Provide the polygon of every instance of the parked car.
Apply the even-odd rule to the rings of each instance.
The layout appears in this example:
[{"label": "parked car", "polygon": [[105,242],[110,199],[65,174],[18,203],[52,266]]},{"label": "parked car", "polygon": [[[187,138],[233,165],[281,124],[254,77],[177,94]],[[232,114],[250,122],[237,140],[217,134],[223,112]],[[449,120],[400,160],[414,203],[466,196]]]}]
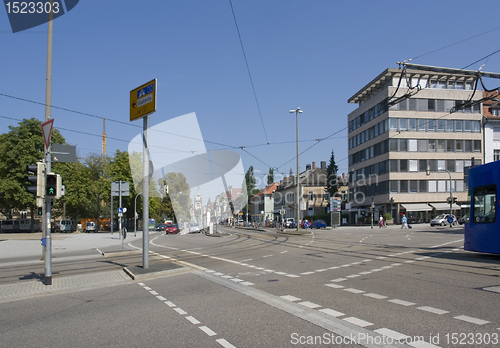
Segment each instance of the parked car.
[{"label": "parked car", "polygon": [[470,216],[471,215],[467,214],[458,219],[458,223],[461,225],[465,223],[469,223]]},{"label": "parked car", "polygon": [[285,227],[288,228],[293,228],[295,226],[295,222],[294,218],[286,218],[285,221]]},{"label": "parked car", "polygon": [[326,228],[326,222],[323,220],[316,220],[311,223],[310,228],[315,228],[317,229],[322,228]]},{"label": "parked car", "polygon": [[447,220],[450,215],[453,219],[453,225],[457,225],[457,219],[455,215],[451,214],[440,214],[431,220],[430,223],[431,226],[435,226],[437,225],[444,226],[448,224]]},{"label": "parked car", "polygon": [[193,222],[189,224],[189,233],[197,233],[201,232],[200,228],[198,223],[194,222]]},{"label": "parked car", "polygon": [[173,234],[177,234],[178,232],[178,226],[175,224],[167,224],[165,230],[167,235],[168,234],[173,233]]},{"label": "parked car", "polygon": [[98,230],[97,226],[94,221],[90,221],[86,223],[85,230],[86,233],[93,232],[98,232]]},{"label": "parked car", "polygon": [[157,223],[155,230],[158,231],[165,231],[166,229],[166,224],[160,223],[158,225]]}]

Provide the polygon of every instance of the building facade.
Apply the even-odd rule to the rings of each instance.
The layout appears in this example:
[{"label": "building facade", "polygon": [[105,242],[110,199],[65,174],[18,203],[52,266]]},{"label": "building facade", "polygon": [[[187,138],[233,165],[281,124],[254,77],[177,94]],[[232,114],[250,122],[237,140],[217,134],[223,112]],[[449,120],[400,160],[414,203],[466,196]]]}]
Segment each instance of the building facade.
[{"label": "building facade", "polygon": [[[349,177],[349,198],[351,211],[359,211],[353,220],[358,221],[361,212],[367,212],[373,202],[379,213],[390,212],[395,222],[399,222],[403,213],[413,222],[428,222],[434,214],[450,212],[450,205],[447,200],[451,193],[458,203],[451,206],[455,214],[461,215],[460,203],[467,204],[467,185],[464,181],[464,168],[471,166],[471,160],[480,165],[483,156],[482,111],[482,91],[475,91],[477,72],[415,65],[408,65],[398,69],[387,69],[350,98],[348,103],[358,103],[358,108],[348,115]],[[489,77],[500,78],[499,74],[486,73]]]},{"label": "building facade", "polygon": [[483,112],[484,116],[483,120],[484,142],[484,163],[487,163],[500,160],[500,101],[499,103],[500,93],[498,91],[490,93],[484,92],[484,97],[492,98],[483,102]]}]

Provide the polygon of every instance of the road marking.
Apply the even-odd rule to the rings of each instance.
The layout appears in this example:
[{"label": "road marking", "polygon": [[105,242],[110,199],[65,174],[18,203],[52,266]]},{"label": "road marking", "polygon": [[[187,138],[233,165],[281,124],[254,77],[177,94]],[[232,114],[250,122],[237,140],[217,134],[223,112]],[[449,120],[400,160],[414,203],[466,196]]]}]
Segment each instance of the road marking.
[{"label": "road marking", "polygon": [[404,340],[410,336],[405,335],[395,331],[386,328],[382,328],[380,329],[374,330],[374,332],[378,333],[384,336],[390,337],[396,340]]},{"label": "road marking", "polygon": [[374,324],[355,317],[347,317],[349,318],[344,318],[343,320],[353,324],[361,327],[365,327],[373,325]]},{"label": "road marking", "polygon": [[388,297],[386,296],[380,295],[373,293],[367,293],[369,294],[364,294],[364,296],[366,296],[377,299],[384,299]]},{"label": "road marking", "polygon": [[275,274],[280,275],[286,275],[286,272],[275,272]]},{"label": "road marking", "polygon": [[389,265],[387,266],[383,266],[379,268],[383,269],[389,269],[393,267],[394,266]]},{"label": "road marking", "polygon": [[323,272],[329,270],[327,269],[319,269],[314,272]]},{"label": "road marking", "polygon": [[372,269],[371,272],[378,272],[384,270],[380,268],[377,269]]},{"label": "road marking", "polygon": [[209,336],[213,336],[217,335],[216,333],[206,326],[200,326],[199,328],[203,331]]},{"label": "road marking", "polygon": [[471,317],[470,316],[460,315],[453,318],[460,320],[472,323],[479,325],[483,325],[491,322],[487,321]]},{"label": "road marking", "polygon": [[240,283],[244,285],[249,285],[247,286],[252,285],[256,285],[254,283],[247,281]]},{"label": "road marking", "polygon": [[291,295],[282,295],[284,296],[279,296],[284,299],[292,302],[296,301],[300,301],[302,299],[293,296]]},{"label": "road marking", "polygon": [[300,276],[292,274],[286,274],[285,276],[293,278],[297,278],[300,277]]},{"label": "road marking", "polygon": [[152,290],[150,287],[146,286],[144,286],[144,289],[149,291]]},{"label": "road marking", "polygon": [[445,243],[438,245],[432,246],[429,248],[436,248],[450,244],[456,243],[459,242],[463,242],[463,239],[459,239],[461,240],[458,240],[450,242]]},{"label": "road marking", "polygon": [[410,302],[397,299],[391,299],[393,300],[388,300],[388,302],[389,302],[405,306],[411,306],[416,304],[411,302]]},{"label": "road marking", "polygon": [[141,282],[137,284],[141,286],[144,287],[145,285],[145,284]]},{"label": "road marking", "polygon": [[205,272],[210,273],[214,273],[215,271],[210,269],[206,269]]},{"label": "road marking", "polygon": [[308,301],[304,301],[304,302],[297,303],[299,304],[312,309],[317,308],[323,307],[322,306]]},{"label": "road marking", "polygon": [[324,285],[332,288],[336,288],[341,289],[339,288],[344,288],[344,286],[336,284],[326,284]]},{"label": "road marking", "polygon": [[407,260],[409,261],[405,261],[405,263],[413,263],[416,261],[414,260]]},{"label": "road marking", "polygon": [[400,263],[393,263],[395,264],[391,264],[391,266],[398,266],[403,264]]},{"label": "road marking", "polygon": [[230,281],[239,282],[243,282],[243,280],[238,278],[233,278],[229,280],[232,280]]},{"label": "road marking", "polygon": [[380,256],[382,257],[378,257],[375,259],[384,259],[388,257],[386,257]]},{"label": "road marking", "polygon": [[358,294],[360,293],[364,293],[365,291],[352,288],[346,288],[342,290],[347,291],[349,292]]},{"label": "road marking", "polygon": [[286,253],[288,251],[281,251],[283,252],[279,252],[282,253]]},{"label": "road marking", "polygon": [[330,281],[334,282],[339,282],[347,280],[346,278],[338,278]]},{"label": "road marking", "polygon": [[219,272],[217,272],[212,274],[219,276],[223,275],[223,273]]},{"label": "road marking", "polygon": [[246,262],[254,260],[252,259],[248,259],[240,261],[241,262]]},{"label": "road marking", "polygon": [[447,311],[431,307],[425,306],[421,307],[418,307],[417,309],[425,311],[436,314],[440,315],[445,314],[450,312],[448,311]]},{"label": "road marking", "polygon": [[265,269],[264,272],[271,272],[269,273],[276,272],[274,270],[270,269]]},{"label": "road marking", "polygon": [[341,268],[337,266],[332,266],[334,267],[329,267],[330,270]]},{"label": "road marking", "polygon": [[366,272],[361,272],[358,274],[363,275],[367,275],[373,273],[370,271],[364,271]]},{"label": "road marking", "polygon": [[191,322],[191,323],[196,325],[201,323],[199,322],[201,321],[199,321],[193,317],[191,316],[186,316],[185,318]]},{"label": "road marking", "polygon": [[315,272],[310,271],[310,272],[299,273],[302,275],[307,275],[315,273]]},{"label": "road marking", "polygon": [[255,269],[259,270],[263,270],[266,268],[260,267],[255,267]]},{"label": "road marking", "polygon": [[227,279],[232,278],[233,277],[229,275],[225,275],[221,277]]},{"label": "road marking", "polygon": [[176,307],[176,305],[170,301],[165,301],[164,303],[168,305],[170,307]]},{"label": "road marking", "polygon": [[156,291],[152,290],[148,292],[152,293],[150,294],[157,296],[155,295],[159,295]]},{"label": "road marking", "polygon": [[345,314],[341,312],[337,311],[327,308],[323,309],[320,309],[319,312],[321,312],[331,316],[336,317],[344,316]]},{"label": "road marking", "polygon": [[268,255],[262,256],[262,258],[272,257],[274,255],[272,254]]},{"label": "road marking", "polygon": [[160,295],[159,295],[157,296],[156,296],[159,300],[164,301],[168,300],[164,297]]},{"label": "road marking", "polygon": [[366,259],[361,262],[369,262],[373,260],[371,259]]},{"label": "road marking", "polygon": [[236,348],[236,347],[229,343],[227,340],[223,339],[218,339],[215,341],[225,348]]},{"label": "road marking", "polygon": [[361,276],[358,274],[355,274],[351,275],[345,277],[347,278],[355,278]]},{"label": "road marking", "polygon": [[184,315],[188,313],[186,312],[180,308],[178,307],[174,308],[175,311],[182,315]]}]

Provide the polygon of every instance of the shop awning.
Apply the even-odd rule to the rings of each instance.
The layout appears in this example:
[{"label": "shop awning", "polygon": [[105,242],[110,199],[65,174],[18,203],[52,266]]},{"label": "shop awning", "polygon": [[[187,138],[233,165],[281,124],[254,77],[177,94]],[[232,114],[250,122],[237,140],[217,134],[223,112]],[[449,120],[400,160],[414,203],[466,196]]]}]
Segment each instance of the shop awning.
[{"label": "shop awning", "polygon": [[422,203],[411,203],[413,204],[407,203],[403,203],[405,204],[401,204],[404,209],[409,212],[428,211],[432,211],[432,206],[431,208],[428,204]]},{"label": "shop awning", "polygon": [[[437,210],[450,210],[450,204],[448,203],[440,202],[438,203],[428,203],[432,206]],[[460,210],[461,208],[460,206],[456,204],[452,204],[452,210]]]}]

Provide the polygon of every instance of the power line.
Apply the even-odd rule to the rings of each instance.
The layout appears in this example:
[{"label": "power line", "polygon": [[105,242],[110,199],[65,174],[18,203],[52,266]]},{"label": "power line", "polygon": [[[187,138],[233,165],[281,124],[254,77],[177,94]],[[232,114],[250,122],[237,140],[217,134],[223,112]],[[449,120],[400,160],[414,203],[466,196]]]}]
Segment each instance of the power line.
[{"label": "power line", "polygon": [[233,17],[238,35],[239,40],[242,50],[249,77],[254,96],[258,110],[260,118],[264,132],[267,144],[269,144],[269,142],[266,130],[264,124],[262,116],[260,107],[256,93],[253,81],[249,67],[248,61],[245,52],[240,33],[233,7],[231,0],[229,0],[230,5]]},{"label": "power line", "polygon": [[472,63],[468,65],[461,69],[463,69],[463,70],[471,66],[472,65],[473,65],[495,54],[500,52],[500,50],[497,50],[492,53]]}]

